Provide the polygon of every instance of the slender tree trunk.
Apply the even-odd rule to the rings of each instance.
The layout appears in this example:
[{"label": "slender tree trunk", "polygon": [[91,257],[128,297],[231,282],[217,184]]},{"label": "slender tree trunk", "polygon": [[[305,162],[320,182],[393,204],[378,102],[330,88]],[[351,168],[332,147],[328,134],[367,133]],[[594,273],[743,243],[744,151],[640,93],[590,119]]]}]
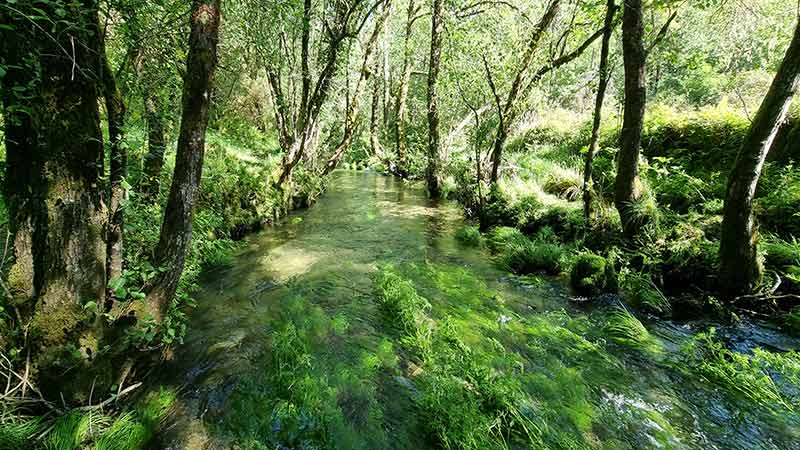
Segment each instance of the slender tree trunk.
[{"label": "slender tree trunk", "polygon": [[[372,155],[376,157],[380,157],[383,154],[380,143],[379,131],[381,108],[381,99],[382,91],[379,77],[377,75],[373,77],[372,94],[372,98],[370,122],[370,144]],[[374,65],[374,72],[376,75],[380,67],[380,62],[376,57]]]},{"label": "slender tree trunk", "polygon": [[403,48],[403,60],[402,73],[399,82],[396,106],[396,122],[395,127],[397,167],[399,172],[403,173],[405,165],[405,159],[407,151],[407,143],[405,123],[406,119],[406,106],[410,80],[412,69],[411,59],[412,53],[411,44],[411,40],[413,32],[413,23],[418,9],[415,4],[415,0],[409,0],[407,13],[408,17],[406,23]]},{"label": "slender tree trunk", "polygon": [[183,270],[191,241],[194,207],[199,194],[204,155],[205,135],[208,119],[213,79],[217,61],[217,48],[220,19],[220,0],[194,0],[190,22],[191,28],[186,75],[182,103],[182,117],[171,189],[166,207],[158,246],[155,255],[156,266],[165,270],[149,291],[147,299],[148,311],[159,324],[171,305]]},{"label": "slender tree trunk", "polygon": [[165,122],[163,109],[161,100],[156,92],[152,95],[148,95],[145,101],[145,118],[148,130],[148,151],[143,159],[143,168],[141,184],[141,190],[144,196],[152,201],[158,198],[160,187],[160,182],[161,172],[163,168],[166,149]]},{"label": "slender tree trunk", "polygon": [[491,183],[495,184],[499,178],[499,170],[502,160],[502,152],[510,130],[511,124],[516,114],[515,109],[517,101],[523,92],[523,85],[531,65],[545,32],[550,26],[554,20],[560,7],[560,0],[552,0],[544,14],[534,29],[527,48],[504,105],[498,113],[500,114],[500,122],[493,145],[492,159]]},{"label": "slender tree trunk", "polygon": [[602,118],[602,109],[607,88],[609,82],[608,59],[610,43],[610,39],[613,32],[614,18],[617,8],[615,4],[615,0],[607,0],[607,5],[601,49],[598,78],[599,76],[598,84],[590,143],[585,162],[583,189],[584,215],[588,222],[591,216],[593,159],[597,149]]},{"label": "slender tree trunk", "polygon": [[622,30],[623,52],[625,79],[625,98],[623,123],[621,135],[621,147],[619,152],[615,185],[615,204],[620,216],[625,237],[630,241],[638,234],[643,222],[633,214],[632,204],[638,200],[641,194],[641,185],[638,166],[646,102],[646,89],[645,66],[646,54],[643,42],[643,21],[642,0],[624,0]]},{"label": "slender tree trunk", "polygon": [[[373,30],[364,46],[365,50],[360,69],[360,74],[356,84],[352,99],[347,104],[344,122],[344,134],[332,155],[326,162],[322,171],[321,176],[326,176],[338,166],[346,151],[350,146],[357,127],[357,117],[360,106],[360,99],[365,85],[369,80],[371,73],[370,63],[376,49],[378,38],[388,18],[392,0],[385,0],[381,14],[376,20]],[[349,86],[348,88],[348,98],[349,96]]]},{"label": "slender tree trunk", "polygon": [[761,280],[762,270],[757,253],[757,237],[753,214],[753,202],[758,181],[766,158],[781,125],[786,119],[791,102],[800,82],[800,22],[795,29],[794,35],[781,65],[753,121],[743,142],[733,169],[729,177],[724,206],[724,213],[720,244],[720,275],[719,284],[722,294],[728,298],[750,293],[757,287]]},{"label": "slender tree trunk", "polygon": [[108,120],[108,125],[110,153],[110,173],[108,199],[109,219],[107,234],[107,276],[109,280],[121,276],[123,265],[124,221],[123,203],[126,193],[124,185],[128,170],[128,156],[124,141],[123,131],[125,116],[125,107],[121,93],[118,88],[115,77],[108,60],[105,49],[105,41],[101,44],[102,74],[101,78]]},{"label": "slender tree trunk", "polygon": [[[23,320],[29,323],[26,333],[32,362],[39,370],[39,384],[46,396],[62,392],[67,401],[80,400],[90,389],[85,375],[92,369],[92,361],[102,343],[102,333],[87,306],[104,302],[106,282],[106,260],[105,229],[108,217],[104,202],[104,155],[98,105],[99,92],[97,75],[101,73],[97,2],[86,0],[69,3],[58,16],[53,5],[42,5],[36,10],[26,4],[18,5],[25,17],[10,17],[6,10],[0,14],[0,22],[14,25],[13,31],[0,30],[0,60],[9,63],[0,94],[3,98],[7,164],[5,190],[16,259],[9,273],[9,285]],[[70,348],[81,357],[77,361],[71,358],[68,368],[63,356]],[[69,379],[61,379],[66,369],[72,369]],[[68,58],[62,48],[74,48]]]},{"label": "slender tree trunk", "polygon": [[308,110],[311,86],[310,58],[309,53],[311,25],[311,15],[312,9],[311,0],[304,0],[303,19],[303,27],[301,41],[301,74],[302,78],[301,101],[299,113],[299,117],[297,121],[297,127],[301,129],[305,127],[308,116]]},{"label": "slender tree trunk", "polygon": [[430,55],[428,78],[427,105],[428,129],[429,127],[426,177],[429,196],[435,199],[441,196],[441,184],[440,175],[441,167],[439,122],[437,85],[440,69],[443,26],[443,0],[433,0]]}]

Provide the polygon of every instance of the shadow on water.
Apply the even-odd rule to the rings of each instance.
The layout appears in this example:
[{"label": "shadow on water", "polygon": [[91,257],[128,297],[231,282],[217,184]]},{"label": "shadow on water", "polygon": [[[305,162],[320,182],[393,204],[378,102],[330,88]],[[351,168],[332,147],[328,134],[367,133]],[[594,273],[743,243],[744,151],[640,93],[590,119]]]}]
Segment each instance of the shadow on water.
[{"label": "shadow on water", "polygon": [[[771,410],[732,400],[720,389],[684,367],[683,349],[692,336],[714,324],[695,323],[645,322],[653,343],[633,350],[605,335],[608,307],[574,308],[561,284],[547,278],[518,279],[497,269],[486,251],[462,246],[452,236],[463,223],[456,205],[428,201],[421,186],[372,173],[337,172],[331,188],[314,208],[291,215],[283,225],[251,237],[231,265],[206,273],[186,341],[162,375],[166,383],[181,387],[176,411],[159,438],[159,448],[189,449],[214,448],[271,449],[279,448],[394,449],[438,449],[419,404],[420,388],[399,337],[375,305],[371,273],[390,263],[432,304],[431,319],[452,321],[466,343],[492,360],[511,359],[520,367],[513,374],[530,397],[533,408],[549,424],[548,439],[552,448],[787,449],[800,442],[797,396],[787,410]],[[758,346],[776,350],[796,348],[797,342],[772,329],[740,323],[717,331],[738,350],[749,351]]]}]

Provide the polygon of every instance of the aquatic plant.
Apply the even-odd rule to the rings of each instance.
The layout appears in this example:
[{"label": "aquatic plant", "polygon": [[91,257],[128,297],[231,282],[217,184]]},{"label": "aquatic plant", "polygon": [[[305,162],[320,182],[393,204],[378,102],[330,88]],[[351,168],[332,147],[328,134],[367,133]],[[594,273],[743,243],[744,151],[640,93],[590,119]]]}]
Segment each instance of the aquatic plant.
[{"label": "aquatic plant", "polygon": [[468,246],[477,247],[481,245],[481,234],[479,228],[475,226],[465,226],[460,228],[456,231],[455,238],[460,242]]},{"label": "aquatic plant", "polygon": [[416,334],[420,323],[424,318],[424,312],[430,309],[430,305],[427,300],[419,296],[413,285],[398,274],[390,267],[385,267],[377,272],[374,278],[375,282],[376,298],[379,304],[386,313],[387,317],[391,320],[403,331],[408,334]]},{"label": "aquatic plant", "polygon": [[607,314],[606,323],[603,330],[610,340],[616,344],[635,349],[649,351],[657,351],[658,348],[648,331],[640,321],[622,305],[620,305]]},{"label": "aquatic plant", "polygon": [[699,376],[708,382],[720,387],[732,399],[743,398],[758,406],[768,409],[781,407],[788,411],[794,411],[800,407],[800,400],[796,388],[800,383],[800,356],[795,352],[780,354],[756,348],[751,355],[736,352],[725,347],[716,337],[715,328],[708,331],[697,335],[682,348],[686,364],[683,369]]},{"label": "aquatic plant", "polygon": [[43,424],[41,418],[28,418],[17,416],[0,422],[0,448],[11,450],[29,450],[34,442],[38,434],[42,433]]},{"label": "aquatic plant", "polygon": [[626,294],[628,302],[633,306],[649,313],[661,316],[669,316],[672,311],[672,307],[669,301],[653,282],[650,275],[651,274],[627,270],[623,274],[621,281],[622,287]]}]

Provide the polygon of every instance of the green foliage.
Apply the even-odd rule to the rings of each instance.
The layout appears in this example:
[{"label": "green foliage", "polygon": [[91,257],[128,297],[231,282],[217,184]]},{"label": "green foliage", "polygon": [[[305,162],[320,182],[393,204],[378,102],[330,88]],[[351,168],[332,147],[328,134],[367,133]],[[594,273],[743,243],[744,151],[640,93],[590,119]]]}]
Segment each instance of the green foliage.
[{"label": "green foliage", "polygon": [[564,250],[562,246],[557,244],[535,241],[528,239],[514,241],[507,246],[504,254],[501,259],[501,265],[505,268],[517,274],[529,274],[540,271],[545,271],[552,274],[557,274],[561,271],[564,261]]},{"label": "green foliage", "polygon": [[43,425],[41,419],[37,418],[28,418],[16,417],[9,420],[0,422],[0,448],[11,450],[27,450],[31,448],[31,444],[42,430]]},{"label": "green foliage", "polygon": [[498,226],[490,229],[487,235],[487,244],[490,250],[495,253],[499,253],[505,251],[510,246],[519,241],[523,241],[527,238],[516,228],[504,226]]},{"label": "green foliage", "polygon": [[652,281],[650,274],[628,271],[624,271],[621,280],[622,287],[627,296],[627,299],[631,305],[646,312],[662,316],[670,316],[672,309],[670,302]]},{"label": "green foliage", "polygon": [[430,303],[418,294],[414,286],[400,275],[391,267],[384,267],[375,274],[374,281],[376,298],[378,303],[385,312],[388,318],[402,331],[407,335],[418,336],[425,318],[424,313],[431,308]]},{"label": "green foliage", "polygon": [[572,288],[580,295],[593,296],[603,293],[616,291],[617,285],[617,276],[612,264],[603,257],[591,252],[584,252],[577,255],[572,262],[572,268],[570,274],[570,280]]},{"label": "green foliage", "polygon": [[715,330],[711,329],[707,332],[699,334],[682,349],[686,360],[686,369],[721,388],[731,400],[744,399],[764,408],[780,407],[788,411],[793,411],[800,407],[800,399],[797,395],[796,387],[800,381],[800,356],[794,352],[779,354],[756,348],[750,356],[726,349],[715,337]]},{"label": "green foliage", "polygon": [[481,234],[479,228],[475,226],[465,226],[458,229],[455,236],[457,240],[465,245],[473,247],[479,247],[482,241]]},{"label": "green foliage", "polygon": [[795,237],[788,241],[775,237],[766,239],[764,243],[765,257],[765,261],[767,266],[774,269],[781,270],[787,269],[792,266],[800,266],[800,243]]},{"label": "green foliage", "polygon": [[603,330],[610,340],[616,344],[635,349],[651,352],[657,352],[658,348],[650,334],[641,322],[632,314],[627,309],[620,305],[619,307],[615,307],[607,316],[607,321]]}]

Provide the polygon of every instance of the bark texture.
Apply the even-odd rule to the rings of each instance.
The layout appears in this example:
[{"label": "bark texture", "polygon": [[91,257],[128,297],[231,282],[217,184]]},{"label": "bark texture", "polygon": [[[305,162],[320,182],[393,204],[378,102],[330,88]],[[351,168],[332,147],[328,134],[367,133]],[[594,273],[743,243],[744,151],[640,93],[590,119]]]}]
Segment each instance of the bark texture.
[{"label": "bark texture", "polygon": [[175,168],[155,258],[156,266],[165,270],[150,288],[147,297],[148,312],[158,323],[162,320],[172,304],[185,264],[192,236],[192,225],[195,204],[199,195],[205,147],[205,138],[213,80],[217,62],[217,49],[220,20],[220,0],[194,0],[191,14],[188,59],[182,102],[182,118],[177,148]]},{"label": "bark texture", "polygon": [[641,183],[639,177],[639,159],[646,102],[646,87],[645,66],[646,54],[643,42],[643,19],[642,0],[625,0],[623,9],[622,30],[623,34],[622,38],[625,79],[624,91],[625,95],[623,124],[621,134],[621,143],[618,159],[615,186],[615,204],[620,216],[625,237],[630,241],[639,233],[645,219],[636,216],[633,205],[641,196]]},{"label": "bark texture", "polygon": [[760,285],[762,270],[757,253],[757,235],[753,212],[753,199],[766,157],[782,124],[786,119],[791,102],[800,82],[800,23],[795,29],[793,38],[782,63],[754,119],[744,140],[729,178],[725,200],[720,246],[720,267],[719,286],[724,297],[729,298],[750,293]]},{"label": "bark texture", "polygon": [[441,167],[440,140],[437,85],[440,70],[443,28],[443,0],[433,0],[430,53],[429,66],[427,82],[427,103],[428,137],[426,179],[429,196],[435,199],[441,197]]},{"label": "bark texture", "polygon": [[609,79],[608,61],[610,41],[614,25],[614,17],[617,11],[617,7],[614,0],[608,0],[605,18],[598,73],[598,84],[589,149],[586,155],[584,170],[583,192],[584,214],[585,218],[589,221],[591,214],[592,191],[593,187],[592,178],[594,156],[597,150],[600,129],[602,118],[602,110]]},{"label": "bark texture", "polygon": [[[46,396],[60,390],[68,402],[81,397],[86,379],[83,375],[90,369],[101,342],[101,330],[85,307],[90,302],[103,303],[106,283],[106,257],[105,228],[108,217],[103,198],[104,156],[98,102],[101,67],[97,7],[97,1],[86,0],[71,3],[63,10],[66,20],[52,20],[53,28],[45,35],[36,19],[12,17],[3,11],[2,23],[12,25],[13,30],[0,30],[0,59],[12,64],[3,80],[3,97],[6,132],[7,172],[5,190],[16,259],[9,276],[10,288],[24,321],[29,322],[28,343],[33,364],[39,369],[40,384]],[[43,4],[37,12],[28,4],[18,5],[27,16],[56,18],[55,6]],[[72,346],[81,354],[78,360],[65,358]],[[69,367],[75,376],[57,382]],[[74,43],[74,52],[63,52]],[[38,67],[40,77],[32,79]]]}]

